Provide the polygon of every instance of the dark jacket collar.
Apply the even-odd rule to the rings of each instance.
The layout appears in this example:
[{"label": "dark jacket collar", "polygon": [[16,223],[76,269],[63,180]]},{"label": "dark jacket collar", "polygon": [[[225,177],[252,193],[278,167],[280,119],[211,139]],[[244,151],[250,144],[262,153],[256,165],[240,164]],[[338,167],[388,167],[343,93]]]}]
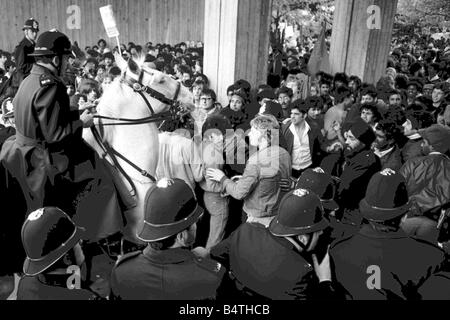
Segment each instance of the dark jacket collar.
[{"label": "dark jacket collar", "polygon": [[408,236],[401,228],[397,231],[389,232],[380,232],[371,227],[369,224],[364,224],[361,228],[359,232],[360,235],[370,238],[383,239],[395,239],[408,238]]},{"label": "dark jacket collar", "polygon": [[189,250],[185,248],[179,248],[163,250],[155,250],[148,246],[143,252],[144,257],[154,262],[162,264],[173,264],[180,263],[191,260],[195,257],[193,253]]}]

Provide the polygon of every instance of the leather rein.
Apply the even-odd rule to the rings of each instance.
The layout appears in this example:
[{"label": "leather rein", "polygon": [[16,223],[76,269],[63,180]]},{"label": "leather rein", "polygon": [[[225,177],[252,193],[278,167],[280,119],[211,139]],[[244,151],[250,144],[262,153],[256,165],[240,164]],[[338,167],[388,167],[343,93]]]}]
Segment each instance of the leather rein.
[{"label": "leather rein", "polygon": [[[169,120],[175,120],[180,110],[180,105],[177,99],[181,88],[181,84],[177,82],[177,88],[172,99],[168,98],[163,94],[141,83],[145,73],[150,73],[142,68],[138,80],[129,77],[125,72],[120,81],[133,89],[134,92],[140,95],[145,102],[151,114],[149,117],[134,119],[110,117],[98,115],[93,116],[99,120],[100,128],[105,126],[138,125]],[[102,158],[110,157],[115,167],[126,179],[132,188],[131,192],[132,196],[136,196],[136,188],[133,181],[128,175],[120,164],[118,158],[125,162],[137,171],[143,176],[155,183],[157,179],[148,172],[138,166],[112,147],[109,143],[103,140],[96,126],[92,126],[91,130],[96,141],[101,148],[103,152]],[[169,111],[156,114],[146,95],[147,95],[161,102],[170,106]],[[103,123],[102,120],[109,120],[114,122],[108,123]]]}]

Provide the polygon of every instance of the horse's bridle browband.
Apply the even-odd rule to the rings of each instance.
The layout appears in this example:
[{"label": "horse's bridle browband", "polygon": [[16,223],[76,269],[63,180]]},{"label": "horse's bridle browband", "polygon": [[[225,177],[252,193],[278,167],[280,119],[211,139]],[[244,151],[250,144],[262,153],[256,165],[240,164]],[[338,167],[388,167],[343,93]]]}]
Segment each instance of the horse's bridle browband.
[{"label": "horse's bridle browband", "polygon": [[[136,119],[118,118],[97,115],[93,117],[100,119],[100,124],[103,126],[136,125],[162,121],[175,118],[179,109],[177,99],[182,85],[177,81],[177,87],[173,99],[170,99],[161,93],[147,86],[142,84],[144,73],[150,73],[142,68],[138,80],[136,80],[126,75],[126,71],[121,79],[121,82],[126,84],[142,97],[146,104],[151,114],[149,117]],[[136,188],[131,178],[126,173],[118,161],[117,157],[124,161],[143,176],[149,179],[153,182],[156,182],[155,177],[132,162],[112,147],[107,142],[103,142],[100,134],[95,126],[91,126],[91,130],[95,139],[103,151],[103,158],[109,155],[114,165],[121,174],[126,178],[132,189],[132,195],[136,196]],[[146,97],[145,94],[161,102],[170,106],[170,110],[159,114],[155,114],[154,110],[150,103]],[[116,121],[112,123],[102,123],[101,119]]]}]

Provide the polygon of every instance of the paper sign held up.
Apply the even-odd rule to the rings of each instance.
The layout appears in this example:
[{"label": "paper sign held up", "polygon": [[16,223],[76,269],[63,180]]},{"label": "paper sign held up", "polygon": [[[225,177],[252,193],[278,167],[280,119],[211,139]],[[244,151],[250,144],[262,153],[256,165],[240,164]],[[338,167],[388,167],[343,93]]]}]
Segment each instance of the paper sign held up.
[{"label": "paper sign held up", "polygon": [[99,8],[102,20],[107,34],[110,38],[119,36],[119,32],[115,19],[113,10],[112,5],[106,5],[108,6],[101,7]]}]

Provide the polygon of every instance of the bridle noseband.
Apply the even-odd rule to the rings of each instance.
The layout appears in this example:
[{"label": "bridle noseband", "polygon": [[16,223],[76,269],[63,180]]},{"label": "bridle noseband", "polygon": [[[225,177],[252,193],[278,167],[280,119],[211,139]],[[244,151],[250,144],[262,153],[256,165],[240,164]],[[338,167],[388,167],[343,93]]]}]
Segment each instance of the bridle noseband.
[{"label": "bridle noseband", "polygon": [[[125,72],[120,81],[132,88],[134,92],[139,94],[145,102],[150,112],[150,116],[143,118],[134,119],[110,117],[98,115],[93,116],[98,119],[100,126],[138,125],[169,120],[175,120],[182,109],[180,104],[177,100],[181,89],[181,84],[177,81],[177,88],[172,99],[168,98],[163,94],[142,83],[143,78],[145,73],[150,74],[147,70],[141,69],[138,80],[136,80],[129,76]],[[153,182],[156,182],[155,177],[132,162],[120,153],[110,146],[108,142],[104,142],[100,134],[95,126],[91,126],[91,130],[96,141],[102,149],[103,153],[102,158],[109,156],[117,169],[126,179],[132,188],[131,192],[134,197],[136,194],[136,188],[132,180],[121,166],[117,158],[119,158],[125,162],[137,171],[143,176],[149,179]],[[156,114],[146,95],[147,95],[171,107],[168,111]],[[115,122],[107,123],[103,123],[102,120],[110,120]]]}]

